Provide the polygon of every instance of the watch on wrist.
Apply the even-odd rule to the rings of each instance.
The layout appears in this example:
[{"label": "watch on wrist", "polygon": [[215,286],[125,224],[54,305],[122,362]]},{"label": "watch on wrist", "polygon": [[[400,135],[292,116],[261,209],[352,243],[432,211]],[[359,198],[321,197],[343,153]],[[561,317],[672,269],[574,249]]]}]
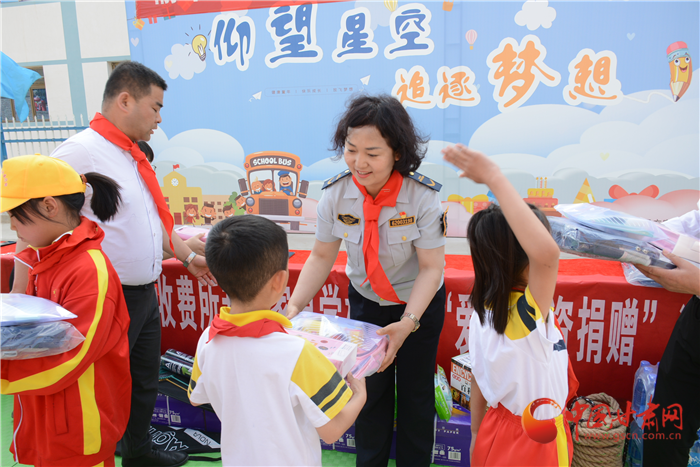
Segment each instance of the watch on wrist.
[{"label": "watch on wrist", "polygon": [[418,318],[414,315],[411,313],[405,312],[401,317],[401,319],[406,318],[407,318],[411,319],[414,323],[414,327],[412,331],[410,332],[414,332],[418,330],[420,326],[420,322]]},{"label": "watch on wrist", "polygon": [[194,258],[195,258],[196,254],[193,250],[183,262],[182,262],[184,267],[187,268]]}]

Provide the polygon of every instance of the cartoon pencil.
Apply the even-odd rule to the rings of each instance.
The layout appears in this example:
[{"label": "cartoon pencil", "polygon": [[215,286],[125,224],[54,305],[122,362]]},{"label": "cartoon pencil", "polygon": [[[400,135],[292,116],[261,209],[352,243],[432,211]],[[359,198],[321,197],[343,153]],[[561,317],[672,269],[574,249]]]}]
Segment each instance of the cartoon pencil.
[{"label": "cartoon pencil", "polygon": [[671,44],[667,49],[667,57],[669,64],[671,77],[670,86],[673,96],[674,102],[676,102],[681,98],[688,88],[691,82],[692,76],[692,63],[686,42],[680,41]]}]

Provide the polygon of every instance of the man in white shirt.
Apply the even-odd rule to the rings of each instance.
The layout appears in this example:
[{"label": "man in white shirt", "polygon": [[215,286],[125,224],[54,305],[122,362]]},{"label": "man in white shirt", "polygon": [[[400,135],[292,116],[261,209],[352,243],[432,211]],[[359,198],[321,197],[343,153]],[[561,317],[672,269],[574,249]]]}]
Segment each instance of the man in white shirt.
[{"label": "man in white shirt", "polygon": [[[159,188],[146,180],[155,181],[155,175],[149,165],[140,167],[136,157],[143,154],[140,150],[134,155],[137,140],[147,141],[161,120],[160,113],[167,84],[156,72],[136,62],[125,62],[116,68],[107,81],[103,98],[102,115],[97,114],[89,129],[75,135],[56,148],[51,156],[67,161],[78,173],[97,172],[113,178],[120,186],[122,200],[117,214],[110,222],[100,223],[90,208],[91,189],[86,190],[86,202],[81,214],[97,222],[105,232],[103,249],[119,275],[131,320],[129,333],[132,390],[130,419],[121,443],[122,465],[126,467],[153,466],[180,466],[187,462],[187,454],[153,450],[149,428],[158,390],[161,326],[155,283],[160,274],[164,248],[171,250],[164,219],[169,215]],[[171,239],[175,255],[200,282],[216,285],[203,256],[197,255],[172,231],[172,218],[170,218]],[[13,292],[24,292],[28,275],[16,265],[17,271]],[[18,244],[17,252],[26,246]]]}]

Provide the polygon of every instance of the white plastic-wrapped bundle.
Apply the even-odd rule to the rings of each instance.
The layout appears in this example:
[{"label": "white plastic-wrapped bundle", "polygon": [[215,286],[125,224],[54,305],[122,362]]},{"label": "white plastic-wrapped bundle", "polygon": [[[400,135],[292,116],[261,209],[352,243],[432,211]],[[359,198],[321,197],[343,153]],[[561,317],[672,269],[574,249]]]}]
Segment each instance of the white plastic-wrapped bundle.
[{"label": "white plastic-wrapped bundle", "polygon": [[553,237],[560,249],[564,252],[586,257],[623,262],[626,262],[671,269],[676,266],[662,255],[662,250],[649,242],[627,236],[623,234],[611,234],[586,225],[581,224],[571,219],[551,217],[549,219]]},{"label": "white plastic-wrapped bundle", "polygon": [[294,329],[300,331],[346,342],[357,344],[357,354],[356,363],[350,371],[357,378],[370,376],[379,369],[385,356],[389,341],[388,336],[381,336],[376,333],[381,327],[364,322],[347,318],[319,314],[311,312],[301,312],[291,320]]},{"label": "white plastic-wrapped bundle", "polygon": [[21,294],[1,294],[2,316],[0,320],[0,358],[7,360],[17,360],[43,357],[63,353],[73,349],[85,340],[84,336],[70,323],[64,321],[78,317],[59,305],[47,299]]},{"label": "white plastic-wrapped bundle", "polygon": [[660,250],[666,249],[672,251],[680,239],[681,235],[653,221],[591,204],[581,203],[583,204],[562,204],[555,206],[555,209],[568,219],[593,230],[606,233],[622,239],[630,239],[650,243]]},{"label": "white plastic-wrapped bundle", "polygon": [[0,294],[0,303],[2,307],[0,317],[0,325],[4,326],[21,324],[40,323],[50,322],[76,318],[77,316],[56,303],[46,299],[29,295],[21,294]]}]

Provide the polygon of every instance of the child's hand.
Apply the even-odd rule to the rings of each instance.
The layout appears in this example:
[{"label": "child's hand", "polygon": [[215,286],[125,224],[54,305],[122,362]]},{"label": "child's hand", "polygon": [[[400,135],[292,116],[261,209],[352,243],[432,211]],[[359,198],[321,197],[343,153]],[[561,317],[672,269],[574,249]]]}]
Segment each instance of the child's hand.
[{"label": "child's hand", "polygon": [[488,184],[491,179],[500,172],[499,167],[484,154],[469,148],[461,144],[455,144],[457,145],[448,147],[442,150],[443,155],[443,159],[462,170],[460,177],[467,177],[477,183]]},{"label": "child's hand", "polygon": [[349,386],[353,393],[353,398],[360,398],[366,400],[366,386],[364,377],[360,378],[355,378],[352,373],[348,373],[346,378]]}]

